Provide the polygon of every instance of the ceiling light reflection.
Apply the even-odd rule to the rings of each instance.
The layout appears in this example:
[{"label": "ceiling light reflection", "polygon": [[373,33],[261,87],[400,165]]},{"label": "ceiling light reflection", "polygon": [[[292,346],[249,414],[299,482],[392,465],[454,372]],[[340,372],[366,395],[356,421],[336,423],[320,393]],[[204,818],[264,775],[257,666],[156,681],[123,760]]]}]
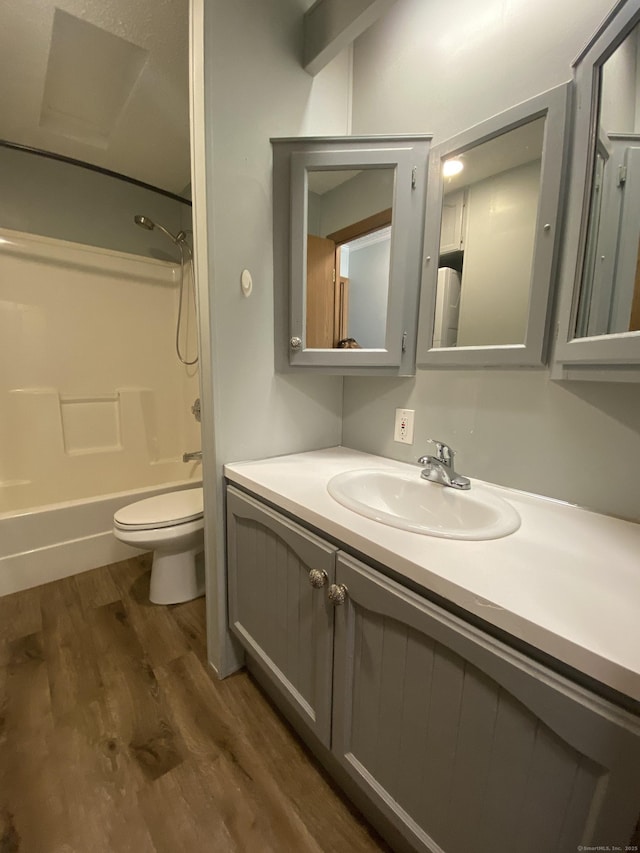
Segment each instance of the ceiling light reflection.
[{"label": "ceiling light reflection", "polygon": [[463,170],[464,166],[461,160],[455,158],[444,161],[442,171],[444,177],[451,177],[458,174]]}]

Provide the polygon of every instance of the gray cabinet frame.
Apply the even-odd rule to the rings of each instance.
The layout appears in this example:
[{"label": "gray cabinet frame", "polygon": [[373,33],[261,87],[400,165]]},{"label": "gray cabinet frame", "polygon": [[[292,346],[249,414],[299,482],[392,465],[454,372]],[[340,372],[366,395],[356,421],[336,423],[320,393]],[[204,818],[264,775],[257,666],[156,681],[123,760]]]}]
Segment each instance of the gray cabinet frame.
[{"label": "gray cabinet frame", "polygon": [[598,81],[600,68],[640,20],[640,0],[621,0],[605,20],[574,65],[576,95],[574,100],[573,131],[563,253],[561,271],[561,287],[552,379],[580,379],[596,381],[640,381],[640,332],[615,333],[588,337],[576,337],[575,332],[584,272],[589,213],[592,191],[592,170],[598,138]]},{"label": "gray cabinet frame", "polygon": [[[424,232],[428,155],[431,137],[427,135],[365,137],[307,137],[272,139],[273,157],[273,216],[275,365],[278,373],[303,370],[337,374],[414,375],[417,331],[417,316]],[[396,169],[391,240],[391,263],[385,346],[380,349],[312,349],[306,347],[306,299],[307,170],[362,169],[391,166]],[[296,350],[290,346],[291,338],[299,338],[303,344]]]},{"label": "gray cabinet frame", "polygon": [[[570,86],[567,82],[489,119],[432,148],[430,155],[425,231],[424,265],[420,299],[417,365],[426,367],[541,366],[546,362],[553,288],[555,281],[560,242],[559,234]],[[433,340],[443,195],[442,162],[540,117],[545,117],[545,124],[539,197],[530,283],[528,312],[525,338],[521,344],[489,346],[433,347]]]}]

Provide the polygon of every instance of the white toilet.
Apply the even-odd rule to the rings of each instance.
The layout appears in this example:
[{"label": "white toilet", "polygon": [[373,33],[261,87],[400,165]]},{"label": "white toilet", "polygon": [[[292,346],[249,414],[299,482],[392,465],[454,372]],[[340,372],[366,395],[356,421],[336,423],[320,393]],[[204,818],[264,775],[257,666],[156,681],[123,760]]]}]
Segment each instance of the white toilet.
[{"label": "white toilet", "polygon": [[113,533],[118,540],[142,550],[154,550],[150,586],[150,601],[157,604],[172,604],[184,602],[204,595],[204,562],[201,556],[204,549],[203,491],[201,487],[162,494],[123,507],[114,514]]}]

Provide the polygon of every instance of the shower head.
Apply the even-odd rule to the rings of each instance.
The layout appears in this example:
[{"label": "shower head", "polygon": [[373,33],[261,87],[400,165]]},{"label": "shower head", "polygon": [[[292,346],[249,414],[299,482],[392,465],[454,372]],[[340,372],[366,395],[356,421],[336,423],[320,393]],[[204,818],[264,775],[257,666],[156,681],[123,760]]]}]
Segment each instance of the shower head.
[{"label": "shower head", "polygon": [[185,241],[186,235],[184,231],[180,231],[176,236],[172,235],[165,227],[158,223],[153,222],[150,218],[144,215],[134,215],[134,222],[139,226],[147,230],[154,230],[154,228],[158,228],[162,232],[177,245],[182,245]]},{"label": "shower head", "polygon": [[135,215],[134,220],[137,225],[148,230],[154,230],[155,224],[149,218],[143,215]]}]

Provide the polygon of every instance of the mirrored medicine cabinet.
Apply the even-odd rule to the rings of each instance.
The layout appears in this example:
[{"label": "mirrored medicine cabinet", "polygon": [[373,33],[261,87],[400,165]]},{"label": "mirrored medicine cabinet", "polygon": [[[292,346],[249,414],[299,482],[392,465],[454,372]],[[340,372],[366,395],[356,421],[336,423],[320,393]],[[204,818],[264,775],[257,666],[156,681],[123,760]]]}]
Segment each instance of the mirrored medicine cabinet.
[{"label": "mirrored medicine cabinet", "polygon": [[361,137],[272,139],[273,155],[275,321],[276,336],[276,369],[283,371],[305,368],[320,372],[412,375],[415,371],[417,312],[423,243],[429,137],[425,136]]},{"label": "mirrored medicine cabinet", "polygon": [[552,378],[623,381],[640,381],[640,63],[640,0],[628,0],[618,4],[594,36],[574,65],[576,94],[574,113],[574,129],[568,197],[565,250],[562,263],[561,294]]},{"label": "mirrored medicine cabinet", "polygon": [[555,272],[569,85],[564,84],[506,111],[432,148],[429,166],[423,277],[422,281],[417,362],[421,366],[464,367],[489,366],[538,366],[544,363],[548,333],[552,284]]}]

